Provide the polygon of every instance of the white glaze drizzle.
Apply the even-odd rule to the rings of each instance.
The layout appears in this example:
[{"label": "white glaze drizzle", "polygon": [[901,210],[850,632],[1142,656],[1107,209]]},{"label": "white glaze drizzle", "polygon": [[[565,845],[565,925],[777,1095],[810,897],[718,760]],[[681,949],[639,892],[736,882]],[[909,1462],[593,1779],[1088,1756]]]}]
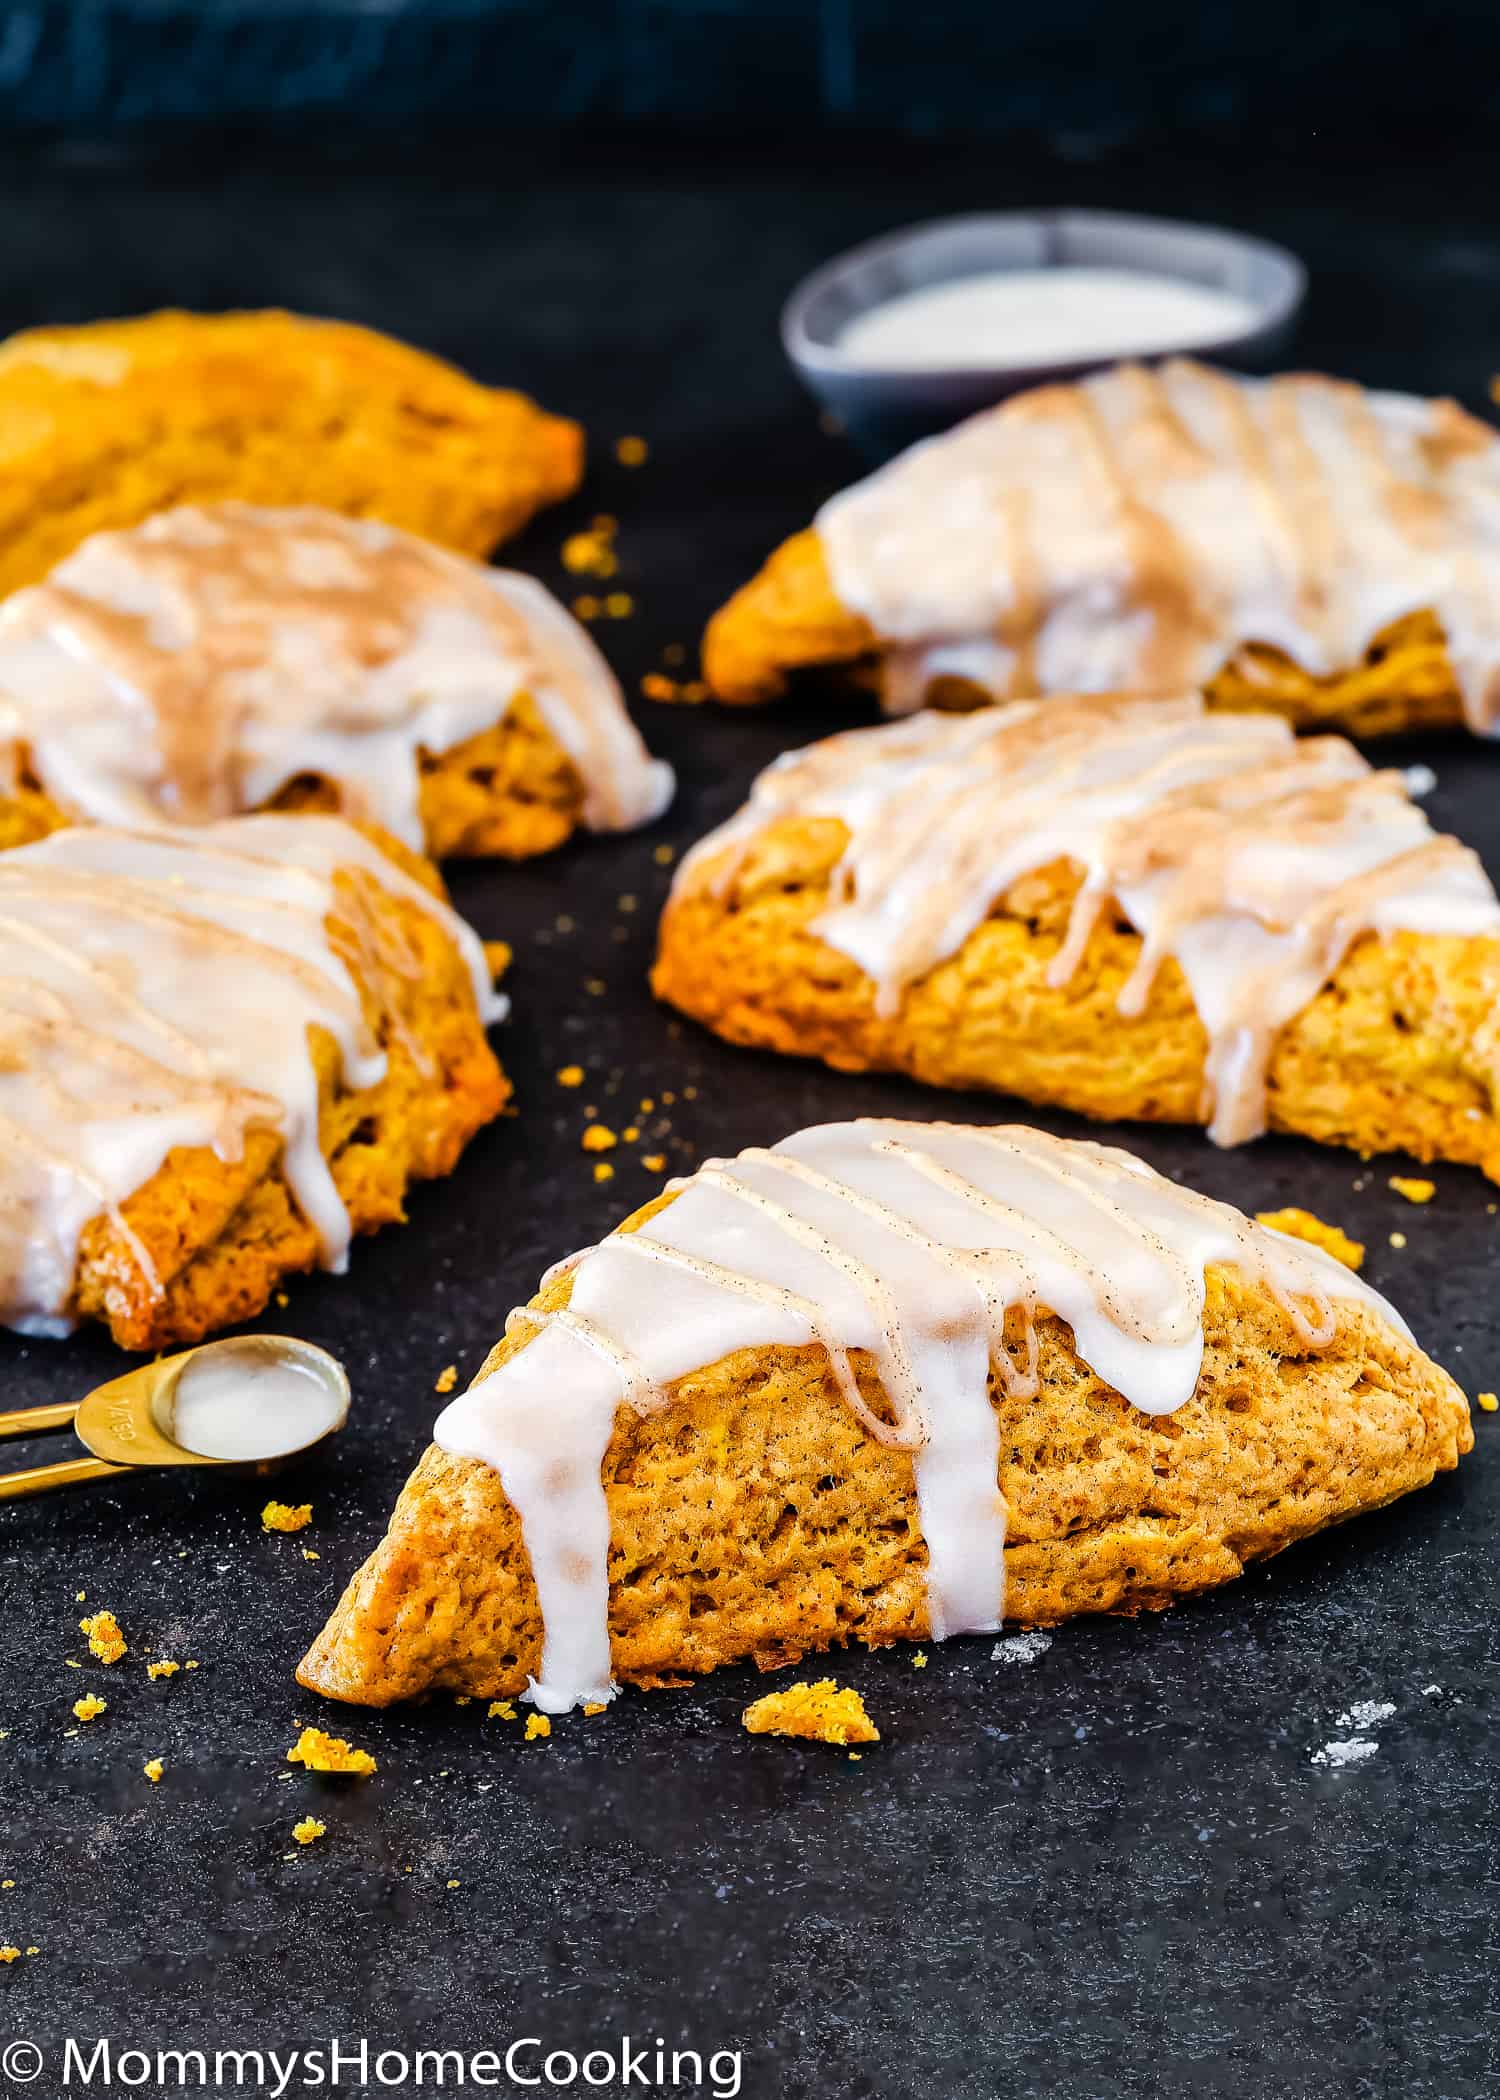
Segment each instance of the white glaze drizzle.
[{"label": "white glaze drizzle", "polygon": [[534,579],[481,565],[387,525],[312,509],[276,510],[229,502],[162,512],[133,529],[90,537],[42,582],[0,605],[0,734],[27,751],[40,783],[77,814],[104,823],[205,822],[261,805],[299,774],[318,775],[338,787],[344,814],[375,819],[411,846],[421,848],[418,752],[442,753],[500,721],[524,692],[575,766],[584,787],[583,819],[594,830],[624,829],[656,817],[672,797],[671,769],[647,757],[610,668],[580,625]]},{"label": "white glaze drizzle", "polygon": [[[336,1042],[349,1089],[378,1084],[387,1058],[366,1022],[346,954],[351,939],[378,983],[378,966],[408,974],[416,963],[335,879],[340,870],[358,871],[437,918],[466,961],[480,1014],[488,1021],[504,1010],[491,987],[482,947],[469,928],[353,827],[338,818],[253,816],[190,830],[164,828],[148,835],[86,826],[0,855],[0,1320],[24,1333],[65,1333],[80,1236],[93,1217],[112,1214],[159,1169],[173,1148],[208,1146],[232,1160],[253,1126],[281,1131],[286,1175],[299,1206],[318,1232],[325,1266],[344,1267],[350,1224],[320,1146],[318,1084],[308,1029],[323,1028]],[[155,1280],[143,1247],[134,1244],[144,1275]]]},{"label": "white glaze drizzle", "polygon": [[[1381,1298],[1321,1251],[1260,1228],[1229,1207],[1177,1187],[1122,1150],[1055,1139],[1034,1130],[864,1121],[818,1127],[705,1167],[675,1188],[675,1200],[632,1234],[616,1234],[552,1272],[573,1277],[566,1310],[514,1312],[506,1331],[534,1330],[531,1339],[445,1409],[433,1432],[441,1448],[494,1466],[520,1519],[546,1631],[540,1677],[526,1695],[549,1712],[612,1696],[608,1606],[609,1515],[600,1470],[622,1404],[645,1416],[670,1405],[675,1382],[743,1348],[822,1346],[846,1399],[869,1435],[912,1454],[933,1638],[997,1628],[1003,1618],[1005,1511],[998,1487],[1000,1454],[989,1379],[1018,1396],[1038,1391],[1035,1319],[1046,1308],[1069,1324],[1080,1357],[1135,1406],[1150,1414],[1174,1411],[1195,1391],[1202,1359],[1205,1267],[1230,1262],[1274,1292],[1308,1348],[1326,1346],[1336,1330],[1338,1302],[1359,1302],[1406,1330]],[[868,1351],[889,1404],[884,1419],[862,1401],[849,1357]],[[1019,1356],[1005,1345],[1007,1315],[1020,1314],[1026,1334]]]},{"label": "white glaze drizzle", "polygon": [[692,888],[710,862],[723,893],[757,835],[779,820],[834,817],[846,826],[849,840],[829,883],[830,902],[811,929],[876,980],[878,1013],[894,1015],[909,984],[956,952],[1015,880],[1061,859],[1076,863],[1085,877],[1048,981],[1058,989],[1070,982],[1100,913],[1112,899],[1142,938],[1140,961],[1118,999],[1122,1014],[1140,1013],[1162,960],[1177,960],[1209,1038],[1204,1116],[1217,1143],[1239,1143],[1265,1128],[1265,1074],[1277,1032],[1314,998],[1364,931],[1500,934],[1500,906],[1476,856],[1456,840],[1434,833],[1399,772],[1377,772],[1341,737],[1297,738],[1278,716],[1209,713],[1198,695],[1164,699],[1077,696],[949,715],[931,711],[786,753],[757,779],[747,806],[683,857],[673,894]]},{"label": "white glaze drizzle", "polygon": [[1002,697],[1062,691],[1172,691],[1209,680],[1242,643],[1263,642],[1321,676],[1355,666],[1377,633],[1404,615],[1430,608],[1440,617],[1471,728],[1491,734],[1500,715],[1500,435],[1447,400],[1426,400],[1304,375],[1250,381],[1183,359],[1152,369],[1125,364],[1080,382],[1029,391],[912,450],[826,504],[816,521],[835,592],[885,643],[886,706],[897,713],[920,705],[932,678],[962,675]]}]

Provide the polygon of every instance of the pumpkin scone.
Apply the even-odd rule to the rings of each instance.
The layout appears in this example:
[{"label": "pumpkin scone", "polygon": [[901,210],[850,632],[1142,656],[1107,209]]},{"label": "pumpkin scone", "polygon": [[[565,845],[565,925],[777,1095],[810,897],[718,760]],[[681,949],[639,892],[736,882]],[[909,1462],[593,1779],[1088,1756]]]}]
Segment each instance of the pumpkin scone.
[{"label": "pumpkin scone", "polygon": [[396,842],[329,816],[258,816],[185,832],[66,829],[0,858],[0,1321],[25,1333],[61,1334],[83,1319],[104,1320],[121,1346],[143,1350],[192,1341],[261,1310],[282,1276],[317,1265],[342,1270],[353,1235],[399,1219],[408,1182],[449,1172],[475,1132],[498,1113],[510,1091],[483,1031],[501,1013],[478,938],[446,905],[434,871]]},{"label": "pumpkin scone", "polygon": [[227,502],[164,512],[129,530],[91,536],[45,580],[0,602],[0,745],[13,753],[11,810],[0,793],[0,837],[70,819],[120,824],[201,823],[259,807],[339,809],[438,857],[459,853],[524,857],[556,846],[576,828],[620,830],[655,818],[673,793],[671,769],[648,758],[611,670],[581,625],[533,578],[489,567],[375,520],[349,520],[325,509],[267,509]]},{"label": "pumpkin scone", "polygon": [[92,532],[131,526],[170,504],[231,498],[267,505],[315,504],[353,516],[379,518],[469,554],[482,556],[522,527],[538,509],[570,495],[582,477],[583,437],[576,423],[547,414],[521,393],[486,388],[437,358],[366,328],[274,310],[201,314],[168,310],[136,318],[26,331],[0,343],[0,594],[37,581]]},{"label": "pumpkin scone", "polygon": [[799,669],[836,666],[879,685],[887,712],[1055,692],[1203,690],[1214,707],[1277,710],[1301,727],[1336,726],[1366,735],[1459,724],[1492,735],[1500,718],[1500,433],[1451,402],[1378,392],[1311,374],[1251,381],[1183,359],[1153,369],[1127,363],[1080,382],[1030,390],[913,449],[829,502],[712,621],[704,643],[705,677],[722,700],[747,703],[774,697]]},{"label": "pumpkin scone", "polygon": [[548,1712],[607,1699],[619,1681],[654,1687],[749,1658],[768,1668],[856,1639],[875,1645],[1159,1606],[1237,1576],[1246,1563],[1430,1481],[1472,1445],[1466,1401],[1382,1299],[1331,1257],[1168,1181],[1125,1152],[1019,1129],[865,1121],[824,1126],[706,1165],[593,1248],[554,1269],[463,1396],[448,1405],[375,1553],[354,1578],[298,1673],[309,1689],[379,1705],[438,1686],[483,1697],[527,1695]]},{"label": "pumpkin scone", "polygon": [[1394,1148],[1475,1165],[1500,1180],[1500,905],[1475,853],[1432,830],[1399,771],[1376,771],[1341,737],[1297,738],[1280,716],[1214,714],[1194,694],[1172,700],[1094,696],[1050,699],[954,715],[932,711],[790,752],[761,776],[746,807],[684,857],[663,917],[653,981],[657,994],[734,1042],[819,1057],[841,1070],[897,1070],[936,1086],[993,1089],[1100,1118],[1205,1123],[1216,1143],[1237,1144],[1271,1128],[1371,1152]]}]

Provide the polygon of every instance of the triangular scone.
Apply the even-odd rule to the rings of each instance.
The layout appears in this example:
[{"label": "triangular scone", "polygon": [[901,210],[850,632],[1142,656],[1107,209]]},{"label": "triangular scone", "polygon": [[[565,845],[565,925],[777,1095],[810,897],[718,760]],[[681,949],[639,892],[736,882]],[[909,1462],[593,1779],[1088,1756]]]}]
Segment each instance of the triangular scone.
[{"label": "triangular scone", "polygon": [[165,505],[229,497],[272,506],[310,502],[351,515],[378,517],[470,554],[481,555],[521,528],[538,509],[570,494],[582,476],[583,438],[577,424],[545,413],[523,394],[484,387],[439,359],[360,326],[272,311],[205,314],[165,311],[134,319],[25,331],[0,345],[0,594],[35,581],[94,531],[133,525]]},{"label": "triangular scone", "polygon": [[41,582],[0,602],[0,746],[16,754],[16,793],[41,791],[60,818],[117,824],[202,823],[260,807],[327,808],[380,825],[416,851],[526,856],[558,844],[576,827],[621,830],[655,818],[672,794],[671,769],[649,759],[610,667],[580,624],[532,577],[487,566],[374,519],[348,519],[330,510],[222,502],[163,510],[130,530],[92,535]]},{"label": "triangular scone", "polygon": [[435,872],[396,843],[334,818],[251,816],[189,830],[141,832],[78,826],[0,857],[0,1322],[28,1333],[59,1333],[84,1317],[106,1321],[120,1345],[141,1350],[187,1342],[260,1312],[283,1276],[316,1265],[342,1269],[354,1235],[400,1219],[409,1183],[450,1172],[472,1135],[501,1110],[510,1090],[483,1033],[500,1010],[481,943],[444,902]]},{"label": "triangular scone", "polygon": [[435,1687],[502,1698],[527,1688],[549,1710],[609,1696],[611,1681],[657,1686],[749,1657],[767,1667],[856,1638],[873,1644],[1164,1604],[1237,1575],[1246,1562],[1426,1482],[1471,1446],[1466,1402],[1383,1300],[1327,1256],[1169,1183],[1126,1153],[1026,1130],[873,1121],[821,1127],[704,1169],[547,1280],[463,1397],[451,1404],[397,1506],[386,1540],[354,1578],[298,1673],[305,1685],[341,1699],[379,1705]]},{"label": "triangular scone", "polygon": [[1399,772],[1377,772],[1342,738],[1297,739],[1279,716],[1210,714],[1193,694],[1179,699],[1059,698],[951,715],[933,711],[789,752],[760,777],[745,808],[683,859],[663,918],[653,982],[659,995],[733,1041],[821,1058],[843,1070],[902,1070],[931,1085],[994,1089],[1101,1118],[1207,1123],[1216,1142],[1237,1143],[1271,1127],[1370,1152],[1395,1148],[1477,1165],[1500,1180],[1500,906],[1475,854],[1431,829]]},{"label": "triangular scone", "polygon": [[1334,725],[1368,735],[1460,722],[1489,735],[1500,714],[1500,434],[1446,400],[1424,400],[1306,375],[1251,381],[1180,359],[1153,370],[1134,365],[1024,393],[911,451],[824,505],[813,528],[790,539],[708,627],[704,674],[721,699],[746,702],[773,697],[799,668],[842,665],[877,677],[889,712],[1035,693],[1203,689],[1214,706],[1277,709],[1301,726]]}]

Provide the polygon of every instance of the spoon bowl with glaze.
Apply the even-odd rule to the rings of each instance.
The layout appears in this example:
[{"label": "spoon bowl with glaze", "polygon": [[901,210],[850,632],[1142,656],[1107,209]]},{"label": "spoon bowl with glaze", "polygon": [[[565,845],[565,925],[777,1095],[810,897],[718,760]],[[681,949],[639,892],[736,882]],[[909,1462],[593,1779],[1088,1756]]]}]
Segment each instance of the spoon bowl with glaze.
[{"label": "spoon bowl with glaze", "polygon": [[250,1336],[223,1339],[141,1366],[93,1390],[82,1401],[0,1413],[0,1437],[29,1435],[70,1426],[89,1455],[0,1475],[0,1501],[143,1468],[194,1466],[263,1473],[315,1446],[343,1426],[351,1403],[347,1376],[341,1364],[325,1350],[290,1336]]}]

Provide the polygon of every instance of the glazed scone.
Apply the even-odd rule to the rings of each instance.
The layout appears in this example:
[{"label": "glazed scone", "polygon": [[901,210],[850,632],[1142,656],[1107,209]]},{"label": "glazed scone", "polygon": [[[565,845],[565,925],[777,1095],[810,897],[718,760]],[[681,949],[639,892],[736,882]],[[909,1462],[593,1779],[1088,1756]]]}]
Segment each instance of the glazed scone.
[{"label": "glazed scone", "polygon": [[483,387],[443,361],[361,326],[272,311],[205,314],[165,311],[138,318],[26,331],[0,344],[0,595],[37,581],[93,532],[131,526],[168,505],[233,498],[264,505],[314,504],[352,516],[379,518],[471,555],[485,555],[538,511],[572,493],[583,472],[583,438],[577,424],[545,413],[522,394]]},{"label": "glazed scone", "polygon": [[327,816],[259,816],[189,831],[147,833],[76,827],[0,856],[0,1321],[25,1333],[54,1334],[99,1318],[123,1347],[146,1350],[194,1340],[260,1311],[283,1276],[315,1265],[343,1269],[352,1236],[400,1218],[409,1181],[449,1173],[473,1133],[498,1113],[510,1091],[483,1032],[500,1011],[479,941],[445,904],[434,871],[395,842]]},{"label": "glazed scone", "polygon": [[549,1712],[608,1698],[616,1682],[658,1686],[749,1658],[769,1668],[852,1640],[932,1639],[1097,1610],[1138,1611],[1217,1584],[1309,1533],[1424,1484],[1471,1446],[1466,1401],[1382,1299],[1327,1255],[1169,1182],[1126,1153],[1027,1130],[871,1121],[824,1126],[706,1167],[546,1279],[464,1395],[450,1404],[397,1506],[386,1538],[353,1580],[298,1673],[303,1684],[339,1699],[379,1705],[436,1687],[492,1698],[528,1694]]},{"label": "glazed scone", "polygon": [[931,711],[791,752],[760,776],[747,807],[683,858],[662,922],[653,982],[657,994],[734,1042],[822,1058],[842,1070],[901,1070],[930,1085],[994,1089],[1100,1118],[1206,1123],[1217,1143],[1240,1143],[1269,1127],[1371,1152],[1396,1148],[1500,1171],[1500,906],[1475,854],[1434,832],[1398,772],[1376,772],[1340,737],[1296,738],[1280,716],[1213,714],[1195,694],[1173,700],[1098,696],[1017,703],[958,716]]},{"label": "glazed scone", "polygon": [[1366,736],[1461,723],[1492,734],[1500,708],[1500,434],[1447,400],[1421,400],[1303,374],[1259,382],[1178,359],[1154,370],[1125,364],[1078,383],[1028,391],[909,452],[828,503],[711,622],[704,644],[704,673],[716,694],[733,703],[773,698],[798,669],[839,666],[878,683],[888,712],[1054,692],[1203,690],[1213,706],[1277,710],[1301,727],[1340,726]]},{"label": "glazed scone", "polygon": [[671,798],[671,770],[647,756],[611,670],[581,625],[533,578],[489,567],[376,521],[347,519],[325,509],[269,509],[230,502],[164,511],[131,530],[93,535],[43,581],[0,602],[0,747],[13,753],[11,785],[22,806],[0,814],[0,836],[46,816],[112,824],[201,823],[259,807],[335,809],[439,857],[462,853],[521,857],[556,846],[577,826],[613,831],[651,820]]}]

